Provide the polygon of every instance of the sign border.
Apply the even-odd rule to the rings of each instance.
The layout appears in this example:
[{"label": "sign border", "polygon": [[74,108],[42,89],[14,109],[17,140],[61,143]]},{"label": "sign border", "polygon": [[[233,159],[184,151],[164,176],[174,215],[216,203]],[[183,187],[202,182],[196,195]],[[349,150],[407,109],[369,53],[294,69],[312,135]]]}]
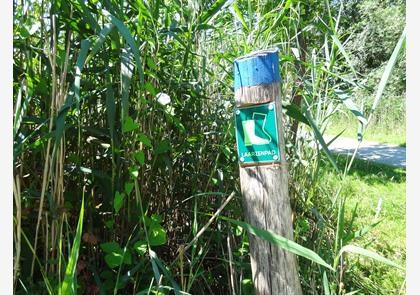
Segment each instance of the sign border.
[{"label": "sign border", "polygon": [[[242,166],[258,166],[258,164],[268,164],[272,163],[273,164],[282,162],[282,156],[280,152],[280,138],[278,128],[278,121],[276,104],[275,100],[267,103],[249,105],[241,107],[239,107],[235,106],[234,110],[235,124],[235,130],[236,142],[238,161],[241,167]],[[253,161],[251,162],[241,162],[240,159],[238,139],[237,116],[239,115],[235,112],[240,111],[244,109],[253,108],[263,106],[268,106],[273,104],[274,108],[273,108],[275,119],[275,128],[277,136],[277,151],[279,158],[276,160]]]}]

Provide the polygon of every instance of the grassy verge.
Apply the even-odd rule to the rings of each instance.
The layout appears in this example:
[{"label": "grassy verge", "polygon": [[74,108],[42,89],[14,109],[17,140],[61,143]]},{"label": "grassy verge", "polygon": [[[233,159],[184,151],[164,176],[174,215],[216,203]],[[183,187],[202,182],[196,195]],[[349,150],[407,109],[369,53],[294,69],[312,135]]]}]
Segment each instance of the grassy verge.
[{"label": "grassy verge", "polygon": [[[382,143],[393,144],[401,146],[405,146],[406,142],[406,135],[405,120],[399,123],[390,124],[387,122],[375,122],[370,125],[364,136],[364,140],[377,142]],[[342,136],[352,138],[357,138],[358,125],[358,121],[355,117],[351,117],[347,118],[343,116],[339,117],[337,116],[331,120],[332,122],[326,130],[326,134],[331,135],[336,135],[345,130]]]},{"label": "grassy verge", "polygon": [[[372,224],[379,223],[371,229],[367,234],[356,242],[364,248],[370,249],[396,262],[401,265],[405,265],[405,247],[406,243],[405,234],[406,223],[405,219],[406,191],[405,179],[407,174],[404,170],[376,164],[368,163],[357,159],[343,184],[342,196],[347,197],[346,214],[347,227],[349,226],[353,209],[357,206],[354,227],[358,229],[367,228]],[[360,288],[363,292],[357,294],[404,294],[404,272],[400,270],[355,255],[350,257],[350,262],[346,269],[347,281],[353,290]],[[325,186],[337,187],[341,181],[335,173],[327,167],[322,175]],[[343,156],[338,156],[338,164],[343,167],[347,158]]]}]

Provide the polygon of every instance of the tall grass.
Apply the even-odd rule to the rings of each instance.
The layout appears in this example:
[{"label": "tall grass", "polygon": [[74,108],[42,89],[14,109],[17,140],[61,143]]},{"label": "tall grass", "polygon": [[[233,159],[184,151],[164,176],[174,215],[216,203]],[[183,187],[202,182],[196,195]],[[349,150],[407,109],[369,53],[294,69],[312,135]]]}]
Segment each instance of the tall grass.
[{"label": "tall grass", "polygon": [[[252,290],[247,231],[309,259],[299,258],[301,280],[305,293],[344,294],[346,250],[393,264],[389,260],[352,244],[351,233],[344,228],[345,196],[340,195],[340,187],[334,188],[334,195],[325,195],[318,175],[326,157],[343,179],[348,168],[340,169],[322,137],[331,117],[342,104],[363,123],[366,117],[348,95],[343,100],[339,96],[363,85],[351,63],[340,28],[341,6],[324,1],[310,3],[295,1],[87,1],[79,0],[44,2],[14,1],[14,138],[15,258],[14,277],[16,293],[44,293],[48,285],[51,293],[64,292],[70,282],[74,285],[74,293],[193,294],[246,294]],[[291,246],[275,233],[264,232],[239,221],[243,219],[240,198],[227,196],[239,195],[237,163],[232,120],[233,103],[232,82],[232,59],[251,51],[276,46],[281,51],[282,94],[285,111],[286,138],[297,244]],[[299,234],[306,225],[310,226],[313,235],[304,242]],[[316,143],[317,149],[307,148],[312,141]],[[303,129],[310,133],[309,138],[301,135]],[[89,196],[83,204],[83,193]]]}]

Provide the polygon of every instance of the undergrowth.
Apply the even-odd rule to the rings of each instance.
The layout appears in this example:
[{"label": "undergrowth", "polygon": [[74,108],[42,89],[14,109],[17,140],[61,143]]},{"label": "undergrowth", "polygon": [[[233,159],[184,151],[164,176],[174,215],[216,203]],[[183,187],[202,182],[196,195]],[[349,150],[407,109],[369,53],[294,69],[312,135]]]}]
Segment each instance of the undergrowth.
[{"label": "undergrowth", "polygon": [[[13,125],[14,149],[14,286],[16,294],[250,294],[253,290],[250,263],[248,234],[253,235],[299,254],[300,278],[305,294],[342,294],[360,289],[365,294],[394,292],[403,271],[404,253],[401,246],[396,253],[384,251],[385,244],[382,230],[373,236],[381,237],[376,244],[365,243],[371,231],[363,228],[371,226],[369,216],[359,218],[351,211],[360,194],[350,189],[356,184],[361,187],[367,176],[353,179],[352,160],[343,164],[330,153],[322,136],[331,118],[343,106],[368,130],[396,62],[404,53],[405,29],[397,30],[386,57],[379,84],[369,88],[375,94],[372,106],[366,113],[352,98],[353,91],[367,88],[362,74],[353,66],[347,46],[349,34],[340,26],[352,18],[342,3],[335,1],[108,1],[82,0],[28,1],[14,1],[14,121]],[[279,48],[282,80],[281,89],[295,233],[295,244],[274,233],[254,228],[243,220],[232,114],[234,110],[232,66],[234,59],[255,49]],[[309,138],[299,138],[299,130],[303,127],[311,131]],[[375,261],[368,276],[364,258]],[[383,273],[389,277],[384,283],[379,280]],[[395,231],[404,226],[397,220]],[[395,281],[389,269],[396,270]]]}]

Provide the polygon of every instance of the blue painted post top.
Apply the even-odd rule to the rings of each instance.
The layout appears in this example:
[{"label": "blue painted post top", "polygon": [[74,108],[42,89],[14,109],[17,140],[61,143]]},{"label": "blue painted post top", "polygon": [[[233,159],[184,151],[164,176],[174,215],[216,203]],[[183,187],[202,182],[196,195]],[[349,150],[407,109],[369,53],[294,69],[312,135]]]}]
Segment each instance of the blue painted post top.
[{"label": "blue painted post top", "polygon": [[279,63],[278,48],[273,49],[256,51],[236,59],[234,62],[234,89],[236,90],[242,87],[270,84],[280,81]]}]

